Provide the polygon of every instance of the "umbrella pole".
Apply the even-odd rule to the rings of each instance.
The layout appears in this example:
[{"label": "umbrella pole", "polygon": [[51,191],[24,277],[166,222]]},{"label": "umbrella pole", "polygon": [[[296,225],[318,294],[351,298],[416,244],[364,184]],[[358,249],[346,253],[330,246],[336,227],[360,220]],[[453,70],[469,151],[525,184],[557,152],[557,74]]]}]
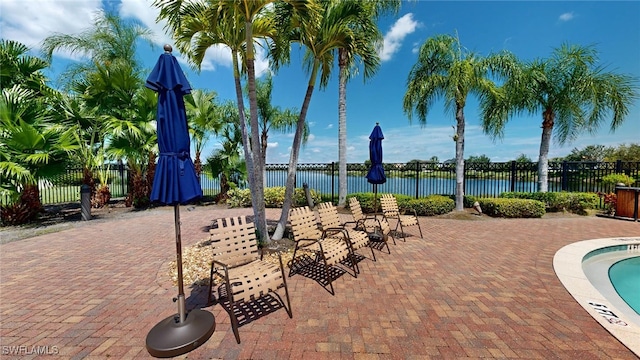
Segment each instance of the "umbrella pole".
[{"label": "umbrella pole", "polygon": [[376,215],[377,211],[377,184],[373,184],[374,192],[374,202],[373,200],[374,206],[374,216]]},{"label": "umbrella pole", "polygon": [[175,204],[174,207],[175,234],[176,242],[177,266],[178,276],[178,281],[179,293],[177,298],[179,319],[180,323],[183,323],[185,320],[185,299],[183,281],[182,253],[181,238],[181,229],[179,204]]},{"label": "umbrella pole", "polygon": [[211,336],[215,329],[215,319],[212,313],[201,309],[194,309],[187,314],[185,310],[185,299],[183,283],[179,205],[174,205],[175,228],[176,238],[177,260],[179,291],[178,298],[173,300],[178,302],[178,313],[170,316],[161,321],[153,327],[147,335],[146,344],[147,349],[150,354],[155,357],[164,358],[173,357],[184,354],[196,348],[208,340]]}]

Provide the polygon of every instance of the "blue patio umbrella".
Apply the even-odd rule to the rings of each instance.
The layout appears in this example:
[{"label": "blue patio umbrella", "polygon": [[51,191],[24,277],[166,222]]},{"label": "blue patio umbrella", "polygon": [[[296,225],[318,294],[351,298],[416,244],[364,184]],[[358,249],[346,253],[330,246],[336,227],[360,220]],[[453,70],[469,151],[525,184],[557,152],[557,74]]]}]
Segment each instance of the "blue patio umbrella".
[{"label": "blue patio umbrella", "polygon": [[377,185],[386,183],[386,177],[382,163],[383,159],[382,142],[384,136],[378,122],[369,137],[370,141],[369,148],[371,166],[366,176],[369,183],[373,184],[374,192],[374,212],[377,211]]},{"label": "blue patio umbrella", "polygon": [[165,53],[161,55],[156,65],[146,81],[146,86],[158,93],[158,102],[156,119],[159,156],[150,197],[151,201],[174,206],[174,214],[177,256],[178,281],[179,293],[176,301],[178,305],[178,313],[165,319],[152,328],[147,337],[146,343],[148,352],[154,357],[172,357],[191,351],[206,341],[212,334],[215,328],[215,319],[211,313],[200,309],[195,309],[187,313],[185,309],[185,301],[183,281],[179,205],[197,199],[203,195],[190,154],[190,141],[183,95],[190,93],[191,88],[175,57],[171,53],[171,46],[165,45]]}]

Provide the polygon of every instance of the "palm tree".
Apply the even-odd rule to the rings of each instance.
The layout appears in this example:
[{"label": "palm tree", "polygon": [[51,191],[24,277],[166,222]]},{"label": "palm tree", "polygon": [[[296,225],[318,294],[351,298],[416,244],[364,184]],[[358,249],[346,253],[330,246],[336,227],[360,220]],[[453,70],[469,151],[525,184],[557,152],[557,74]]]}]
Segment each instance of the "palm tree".
[{"label": "palm tree", "polygon": [[321,16],[318,23],[312,22],[299,27],[297,22],[287,22],[286,18],[279,20],[279,28],[294,42],[298,42],[306,47],[305,61],[310,73],[307,89],[298,119],[289,162],[284,201],[281,215],[273,239],[280,239],[284,233],[284,229],[293,200],[296,168],[308,109],[318,76],[320,77],[320,88],[326,87],[330,78],[332,66],[337,50],[341,48],[348,49],[350,54],[356,53],[352,50],[358,47],[359,39],[352,26],[355,20],[364,13],[363,2],[345,1],[323,1]]},{"label": "palm tree", "polygon": [[222,129],[223,123],[220,118],[218,106],[215,101],[217,95],[214,91],[193,90],[189,95],[185,97],[185,106],[189,123],[189,128],[194,145],[195,150],[194,161],[194,165],[197,176],[200,177],[202,170],[201,156],[202,150],[208,139],[209,132],[216,134]]},{"label": "palm tree", "polygon": [[220,181],[220,192],[216,198],[216,202],[226,201],[228,198],[228,192],[231,187],[231,183],[237,184],[243,180],[247,171],[245,162],[240,153],[240,148],[242,144],[242,137],[237,123],[229,123],[222,128],[220,134],[223,139],[221,143],[222,147],[214,151],[212,155],[207,160],[207,164],[211,170],[211,174],[214,178],[219,177]]},{"label": "palm tree", "polygon": [[513,73],[503,87],[502,95],[487,98],[483,118],[485,131],[495,137],[501,136],[506,122],[513,113],[542,113],[542,132],[538,163],[538,190],[545,193],[548,189],[548,153],[553,132],[555,131],[555,139],[560,145],[574,139],[584,131],[595,131],[611,115],[610,127],[612,131],[622,124],[629,112],[629,107],[638,97],[638,89],[637,80],[630,76],[606,71],[604,67],[597,65],[598,59],[596,49],[592,46],[581,46],[564,44],[554,50],[550,58],[541,60],[537,59],[526,64],[518,71]]},{"label": "palm tree", "polygon": [[363,63],[365,80],[374,74],[378,67],[380,61],[377,51],[382,44],[382,35],[375,21],[382,14],[388,12],[398,12],[401,0],[373,0],[363,4],[364,11],[350,25],[356,33],[358,41],[355,47],[338,49],[338,63],[339,67],[338,94],[338,123],[339,181],[338,206],[344,206],[346,202],[347,188],[347,131],[346,126],[347,122],[346,109],[346,82],[358,73],[355,65],[358,59]]},{"label": "palm tree", "polygon": [[403,101],[404,110],[410,121],[415,113],[422,124],[426,124],[426,117],[433,103],[440,97],[444,98],[445,110],[454,112],[456,123],[456,131],[453,137],[456,147],[456,211],[463,211],[464,181],[464,139],[465,123],[464,108],[467,100],[467,96],[471,93],[483,98],[497,91],[496,86],[490,79],[490,75],[504,75],[512,72],[515,60],[512,55],[505,53],[489,56],[485,58],[471,52],[463,51],[458,39],[449,35],[440,35],[426,40],[420,49],[417,62],[412,68],[408,77],[407,89]]},{"label": "palm tree", "polygon": [[[64,87],[77,95],[85,108],[94,110],[97,121],[81,124],[82,137],[85,141],[83,148],[92,152],[91,156],[84,156],[86,160],[104,158],[98,155],[99,150],[104,148],[109,156],[126,155],[126,161],[135,174],[134,178],[144,178],[144,174],[137,171],[145,171],[154,156],[149,152],[153,147],[149,144],[155,140],[155,132],[151,127],[150,111],[155,111],[155,96],[142,90],[144,86],[142,67],[135,58],[138,39],[150,40],[150,31],[131,22],[125,22],[115,14],[102,12],[98,14],[92,26],[78,35],[55,34],[45,39],[42,48],[49,60],[56,50],[65,50],[87,56],[90,60],[71,65],[61,77],[65,82]],[[134,184],[131,201],[137,204],[144,204],[145,200],[137,201],[136,197],[146,198],[149,187],[141,181]],[[92,183],[95,173],[85,175],[85,183]],[[84,167],[89,170],[88,163]]]},{"label": "palm tree", "polygon": [[[272,105],[272,90],[273,86],[271,74],[269,72],[263,80],[256,79],[256,88],[258,112],[259,118],[261,137],[261,148],[263,170],[263,174],[266,174],[266,155],[268,143],[268,134],[270,129],[284,133],[291,132],[297,123],[297,109],[288,109],[282,110],[278,107]],[[305,128],[303,132],[303,145],[307,141],[309,133],[308,123],[305,121]],[[266,177],[264,177],[264,185],[266,188]]]},{"label": "palm tree", "polygon": [[[242,73],[246,74],[249,101],[250,119],[249,127],[243,120],[240,124],[245,160],[250,170],[248,174],[256,226],[261,241],[269,241],[268,236],[265,211],[261,152],[255,80],[255,60],[254,41],[270,39],[271,47],[275,57],[285,61],[288,57],[288,45],[279,38],[280,34],[275,25],[273,7],[274,0],[246,0],[230,1],[222,0],[207,2],[186,2],[182,0],[155,0],[153,5],[160,9],[159,19],[167,20],[167,26],[171,31],[177,47],[198,69],[204,58],[206,50],[212,46],[219,44],[226,46],[231,50],[236,96],[240,119],[245,120],[245,111],[240,78]],[[287,7],[280,7],[280,10],[296,14],[296,18],[304,18],[308,12],[315,10],[314,1],[286,0]]]},{"label": "palm tree", "polygon": [[28,55],[29,48],[20,43],[7,40],[0,40],[0,85],[1,89],[0,104],[0,194],[11,202],[2,207],[1,216],[3,222],[15,224],[25,223],[37,216],[42,207],[39,195],[38,179],[47,179],[63,172],[69,159],[69,153],[75,149],[71,128],[55,122],[52,109],[58,93],[46,85],[46,79],[41,71],[49,65],[45,60]]},{"label": "palm tree", "polygon": [[2,208],[2,221],[14,224],[19,224],[27,222],[35,218],[42,209],[39,193],[38,180],[50,179],[56,175],[64,172],[68,163],[69,155],[76,147],[73,136],[73,129],[54,123],[50,108],[45,99],[35,91],[21,88],[18,84],[10,88],[2,90],[0,101],[0,157],[0,177],[3,195],[10,195],[14,203]]},{"label": "palm tree", "polygon": [[58,50],[66,50],[72,54],[79,54],[91,60],[70,65],[60,78],[64,81],[64,85],[69,88],[86,76],[94,72],[96,65],[103,66],[112,66],[118,63],[127,63],[134,71],[138,71],[142,68],[136,60],[136,51],[139,38],[143,39],[152,44],[152,34],[150,30],[131,22],[124,22],[117,14],[106,12],[99,12],[95,18],[93,25],[78,35],[72,35],[56,33],[48,37],[43,41],[42,50],[47,60],[51,61],[54,52]]}]

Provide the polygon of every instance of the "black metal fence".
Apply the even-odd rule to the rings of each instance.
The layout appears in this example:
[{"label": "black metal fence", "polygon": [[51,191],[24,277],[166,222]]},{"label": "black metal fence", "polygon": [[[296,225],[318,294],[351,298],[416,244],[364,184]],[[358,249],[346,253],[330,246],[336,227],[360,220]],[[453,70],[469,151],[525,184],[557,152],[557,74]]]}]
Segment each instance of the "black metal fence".
[{"label": "black metal fence", "polygon": [[[387,182],[378,186],[378,192],[404,194],[418,198],[433,194],[451,195],[455,193],[455,163],[417,163],[384,163]],[[537,163],[523,163],[513,161],[501,163],[465,163],[465,194],[487,197],[498,197],[502,192],[509,191],[534,192],[538,189]],[[626,174],[636,179],[636,184],[640,184],[640,162],[618,162],[550,162],[548,170],[548,191],[595,192],[613,192],[613,187],[602,184],[601,179],[608,174],[617,173]],[[329,197],[335,201],[338,196],[338,163],[324,163],[322,164],[299,164],[296,173],[296,187],[301,187],[305,182],[311,188]],[[66,172],[53,180],[39,181],[41,201],[45,204],[76,202],[80,200],[80,188],[82,180],[82,170],[78,168],[70,168]],[[347,187],[349,193],[372,192],[372,185],[368,183],[365,177],[369,167],[362,164],[347,164]],[[129,189],[129,171],[125,165],[115,165],[108,169],[108,177],[112,198],[125,197]],[[285,186],[288,168],[287,164],[268,164],[266,168],[266,187]],[[200,179],[204,196],[214,196],[220,192],[219,180],[203,174]],[[9,199],[2,199],[2,203],[6,204]]]}]

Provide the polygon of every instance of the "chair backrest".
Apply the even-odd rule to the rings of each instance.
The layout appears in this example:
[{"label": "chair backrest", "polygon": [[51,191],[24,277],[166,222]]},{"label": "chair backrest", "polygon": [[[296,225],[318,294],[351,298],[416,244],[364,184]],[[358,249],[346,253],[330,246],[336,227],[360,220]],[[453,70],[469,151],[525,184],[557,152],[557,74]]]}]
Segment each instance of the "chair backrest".
[{"label": "chair backrest", "polygon": [[360,220],[364,219],[364,215],[362,211],[361,205],[356,197],[352,197],[350,198],[349,199],[349,205],[350,211],[353,217],[355,222],[357,222]]},{"label": "chair backrest", "polygon": [[317,205],[317,207],[321,225],[323,230],[330,228],[342,227],[342,224],[340,220],[339,214],[336,207],[330,202],[325,202]]},{"label": "chair backrest", "polygon": [[291,222],[293,235],[295,240],[308,239],[318,240],[322,237],[322,233],[318,227],[314,212],[307,206],[304,207],[292,208],[289,214],[289,221]]},{"label": "chair backrest", "polygon": [[259,257],[254,224],[247,221],[245,216],[216,219],[217,228],[210,229],[210,239],[215,261],[219,261],[231,267],[239,266],[258,259]]},{"label": "chair backrest", "polygon": [[380,199],[381,205],[383,212],[386,216],[395,216],[399,215],[399,210],[397,202],[395,198],[392,194],[382,194]]}]

